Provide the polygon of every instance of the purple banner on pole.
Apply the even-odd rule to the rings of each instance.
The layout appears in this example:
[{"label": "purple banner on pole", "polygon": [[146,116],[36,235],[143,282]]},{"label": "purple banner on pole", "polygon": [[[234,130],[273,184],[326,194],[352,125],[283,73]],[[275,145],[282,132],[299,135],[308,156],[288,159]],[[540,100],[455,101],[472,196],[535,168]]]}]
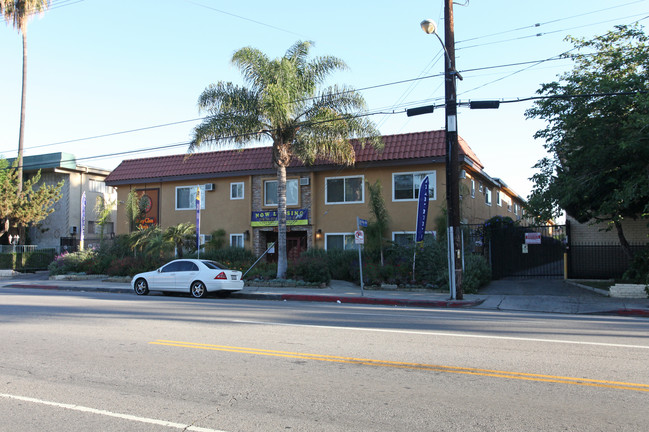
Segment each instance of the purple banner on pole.
[{"label": "purple banner on pole", "polygon": [[196,197],[196,240],[197,250],[200,254],[200,219],[201,197],[201,191],[200,186],[197,186]]},{"label": "purple banner on pole", "polygon": [[417,217],[416,236],[416,242],[423,242],[424,236],[426,226],[428,209],[429,201],[429,178],[430,177],[426,176],[421,183],[419,192],[418,203]]},{"label": "purple banner on pole", "polygon": [[80,250],[84,250],[85,233],[86,211],[86,195],[85,190],[82,194],[81,205],[81,210],[80,233]]}]

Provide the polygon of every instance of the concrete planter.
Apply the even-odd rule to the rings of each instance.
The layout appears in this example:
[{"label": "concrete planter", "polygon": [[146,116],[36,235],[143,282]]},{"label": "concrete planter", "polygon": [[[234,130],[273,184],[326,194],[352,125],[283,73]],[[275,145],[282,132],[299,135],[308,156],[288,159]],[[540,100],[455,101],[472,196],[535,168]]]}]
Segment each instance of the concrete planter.
[{"label": "concrete planter", "polygon": [[619,284],[619,283],[610,287],[609,293],[610,297],[623,298],[647,298],[646,285],[640,284]]}]

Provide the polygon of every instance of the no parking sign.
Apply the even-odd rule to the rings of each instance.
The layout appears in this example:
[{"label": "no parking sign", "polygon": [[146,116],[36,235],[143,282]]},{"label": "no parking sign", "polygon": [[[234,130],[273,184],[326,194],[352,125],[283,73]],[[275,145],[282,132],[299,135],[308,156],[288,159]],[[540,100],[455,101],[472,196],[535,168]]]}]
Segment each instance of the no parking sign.
[{"label": "no parking sign", "polygon": [[355,244],[364,244],[364,233],[362,230],[359,230],[355,231]]}]

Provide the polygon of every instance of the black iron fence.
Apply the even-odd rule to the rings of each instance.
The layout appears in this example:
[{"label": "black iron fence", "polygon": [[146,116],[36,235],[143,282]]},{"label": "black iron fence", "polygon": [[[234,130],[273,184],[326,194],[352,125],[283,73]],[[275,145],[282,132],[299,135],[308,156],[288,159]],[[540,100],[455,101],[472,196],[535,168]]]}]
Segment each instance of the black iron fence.
[{"label": "black iron fence", "polygon": [[[572,279],[620,279],[629,266],[630,262],[622,247],[618,245],[594,244],[588,245],[571,245],[568,256],[568,277]],[[645,245],[633,245],[631,248],[633,254],[639,253],[649,247]]]}]

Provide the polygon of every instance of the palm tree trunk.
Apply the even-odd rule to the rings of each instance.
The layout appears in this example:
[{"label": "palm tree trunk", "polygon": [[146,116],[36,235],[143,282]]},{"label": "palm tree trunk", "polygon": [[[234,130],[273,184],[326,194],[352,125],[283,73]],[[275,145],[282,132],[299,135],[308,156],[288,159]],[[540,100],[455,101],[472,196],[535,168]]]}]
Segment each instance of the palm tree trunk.
[{"label": "palm tree trunk", "polygon": [[278,255],[277,278],[280,279],[285,279],[287,270],[286,230],[286,167],[281,163],[277,165],[277,175],[278,183],[277,187],[278,207]]},{"label": "palm tree trunk", "polygon": [[22,83],[21,110],[19,136],[17,163],[18,161],[18,193],[21,194],[23,187],[23,158],[24,136],[26,100],[26,88],[27,66],[27,49],[26,32],[22,30],[23,56]]}]

